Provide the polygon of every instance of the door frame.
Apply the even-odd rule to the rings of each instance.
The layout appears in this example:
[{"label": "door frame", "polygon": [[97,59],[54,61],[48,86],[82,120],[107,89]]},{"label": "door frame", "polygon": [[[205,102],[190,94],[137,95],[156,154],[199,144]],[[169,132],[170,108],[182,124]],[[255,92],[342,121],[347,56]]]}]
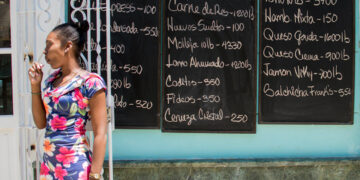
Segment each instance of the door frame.
[{"label": "door frame", "polygon": [[17,37],[17,24],[16,9],[17,1],[9,1],[10,11],[10,25],[11,29],[10,33],[11,37],[11,47],[7,48],[0,48],[0,54],[10,54],[11,56],[12,93],[12,97],[13,115],[0,115],[0,134],[1,138],[7,142],[2,142],[4,146],[1,151],[5,153],[1,156],[5,156],[8,161],[5,167],[0,169],[0,173],[2,174],[2,177],[8,177],[11,179],[20,179],[21,175],[20,160],[19,125],[19,99],[20,95],[18,89],[19,85],[18,76],[18,66],[19,60],[17,50],[17,45],[16,41]]}]

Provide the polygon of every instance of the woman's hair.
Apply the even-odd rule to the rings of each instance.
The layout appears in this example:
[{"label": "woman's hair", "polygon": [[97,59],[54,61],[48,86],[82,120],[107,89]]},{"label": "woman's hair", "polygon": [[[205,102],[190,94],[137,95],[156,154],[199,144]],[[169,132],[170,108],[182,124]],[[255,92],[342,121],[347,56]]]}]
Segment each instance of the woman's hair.
[{"label": "woman's hair", "polygon": [[84,45],[86,41],[87,34],[85,33],[88,31],[89,27],[89,23],[86,21],[81,21],[83,22],[73,23],[67,23],[61,24],[55,27],[52,31],[52,32],[56,32],[59,39],[60,39],[62,46],[66,44],[70,40],[73,44],[74,51],[77,59],[80,57],[80,53],[83,49]]}]

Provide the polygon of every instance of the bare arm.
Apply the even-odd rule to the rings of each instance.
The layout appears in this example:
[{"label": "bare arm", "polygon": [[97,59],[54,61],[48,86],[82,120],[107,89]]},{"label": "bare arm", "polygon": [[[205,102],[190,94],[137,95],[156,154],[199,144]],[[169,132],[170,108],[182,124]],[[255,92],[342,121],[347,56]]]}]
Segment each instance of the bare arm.
[{"label": "bare arm", "polygon": [[106,102],[106,98],[104,89],[102,89],[94,94],[94,95],[89,101],[91,122],[92,124],[94,135],[93,153],[91,171],[93,173],[100,173],[102,169],[103,165],[104,157],[105,157],[106,145],[107,135],[106,137],[107,129],[107,123]]},{"label": "bare arm", "polygon": [[37,128],[42,129],[46,127],[46,120],[45,109],[41,96],[41,83],[43,75],[43,73],[41,69],[42,67],[43,66],[37,63],[34,63],[32,67],[29,70],[29,79],[31,84],[32,100],[32,112],[34,121]]}]

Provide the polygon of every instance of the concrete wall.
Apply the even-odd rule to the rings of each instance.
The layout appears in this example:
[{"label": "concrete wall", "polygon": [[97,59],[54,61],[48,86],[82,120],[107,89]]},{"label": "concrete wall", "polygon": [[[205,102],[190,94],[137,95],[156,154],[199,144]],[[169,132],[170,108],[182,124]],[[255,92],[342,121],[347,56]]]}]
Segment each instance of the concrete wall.
[{"label": "concrete wall", "polygon": [[359,104],[360,80],[360,63],[358,63],[360,56],[359,52],[360,48],[359,7],[359,1],[356,0],[356,57],[355,94],[354,117],[354,125],[271,125],[257,124],[257,130],[256,134],[220,134],[178,133],[163,133],[160,129],[150,130],[130,130],[118,129],[113,132],[113,156],[115,160],[155,160],[178,159],[207,159],[252,158],[310,158],[333,157],[360,157],[360,131],[359,116],[360,108]]}]

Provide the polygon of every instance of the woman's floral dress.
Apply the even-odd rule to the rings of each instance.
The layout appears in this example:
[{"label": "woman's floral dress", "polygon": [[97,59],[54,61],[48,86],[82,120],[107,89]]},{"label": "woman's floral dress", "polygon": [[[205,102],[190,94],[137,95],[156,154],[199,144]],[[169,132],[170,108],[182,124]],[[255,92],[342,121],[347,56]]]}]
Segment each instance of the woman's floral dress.
[{"label": "woman's floral dress", "polygon": [[43,148],[44,148],[43,161],[41,164],[40,179],[81,180],[87,180],[89,175],[91,164],[91,152],[85,133],[85,126],[89,117],[89,110],[88,103],[90,98],[98,91],[106,88],[104,80],[96,74],[87,72],[85,75],[78,75],[70,81],[67,85],[60,87],[53,88],[53,81],[57,78],[61,76],[61,69],[60,69],[49,76],[45,82],[44,94],[43,98],[47,121],[45,138]]}]

